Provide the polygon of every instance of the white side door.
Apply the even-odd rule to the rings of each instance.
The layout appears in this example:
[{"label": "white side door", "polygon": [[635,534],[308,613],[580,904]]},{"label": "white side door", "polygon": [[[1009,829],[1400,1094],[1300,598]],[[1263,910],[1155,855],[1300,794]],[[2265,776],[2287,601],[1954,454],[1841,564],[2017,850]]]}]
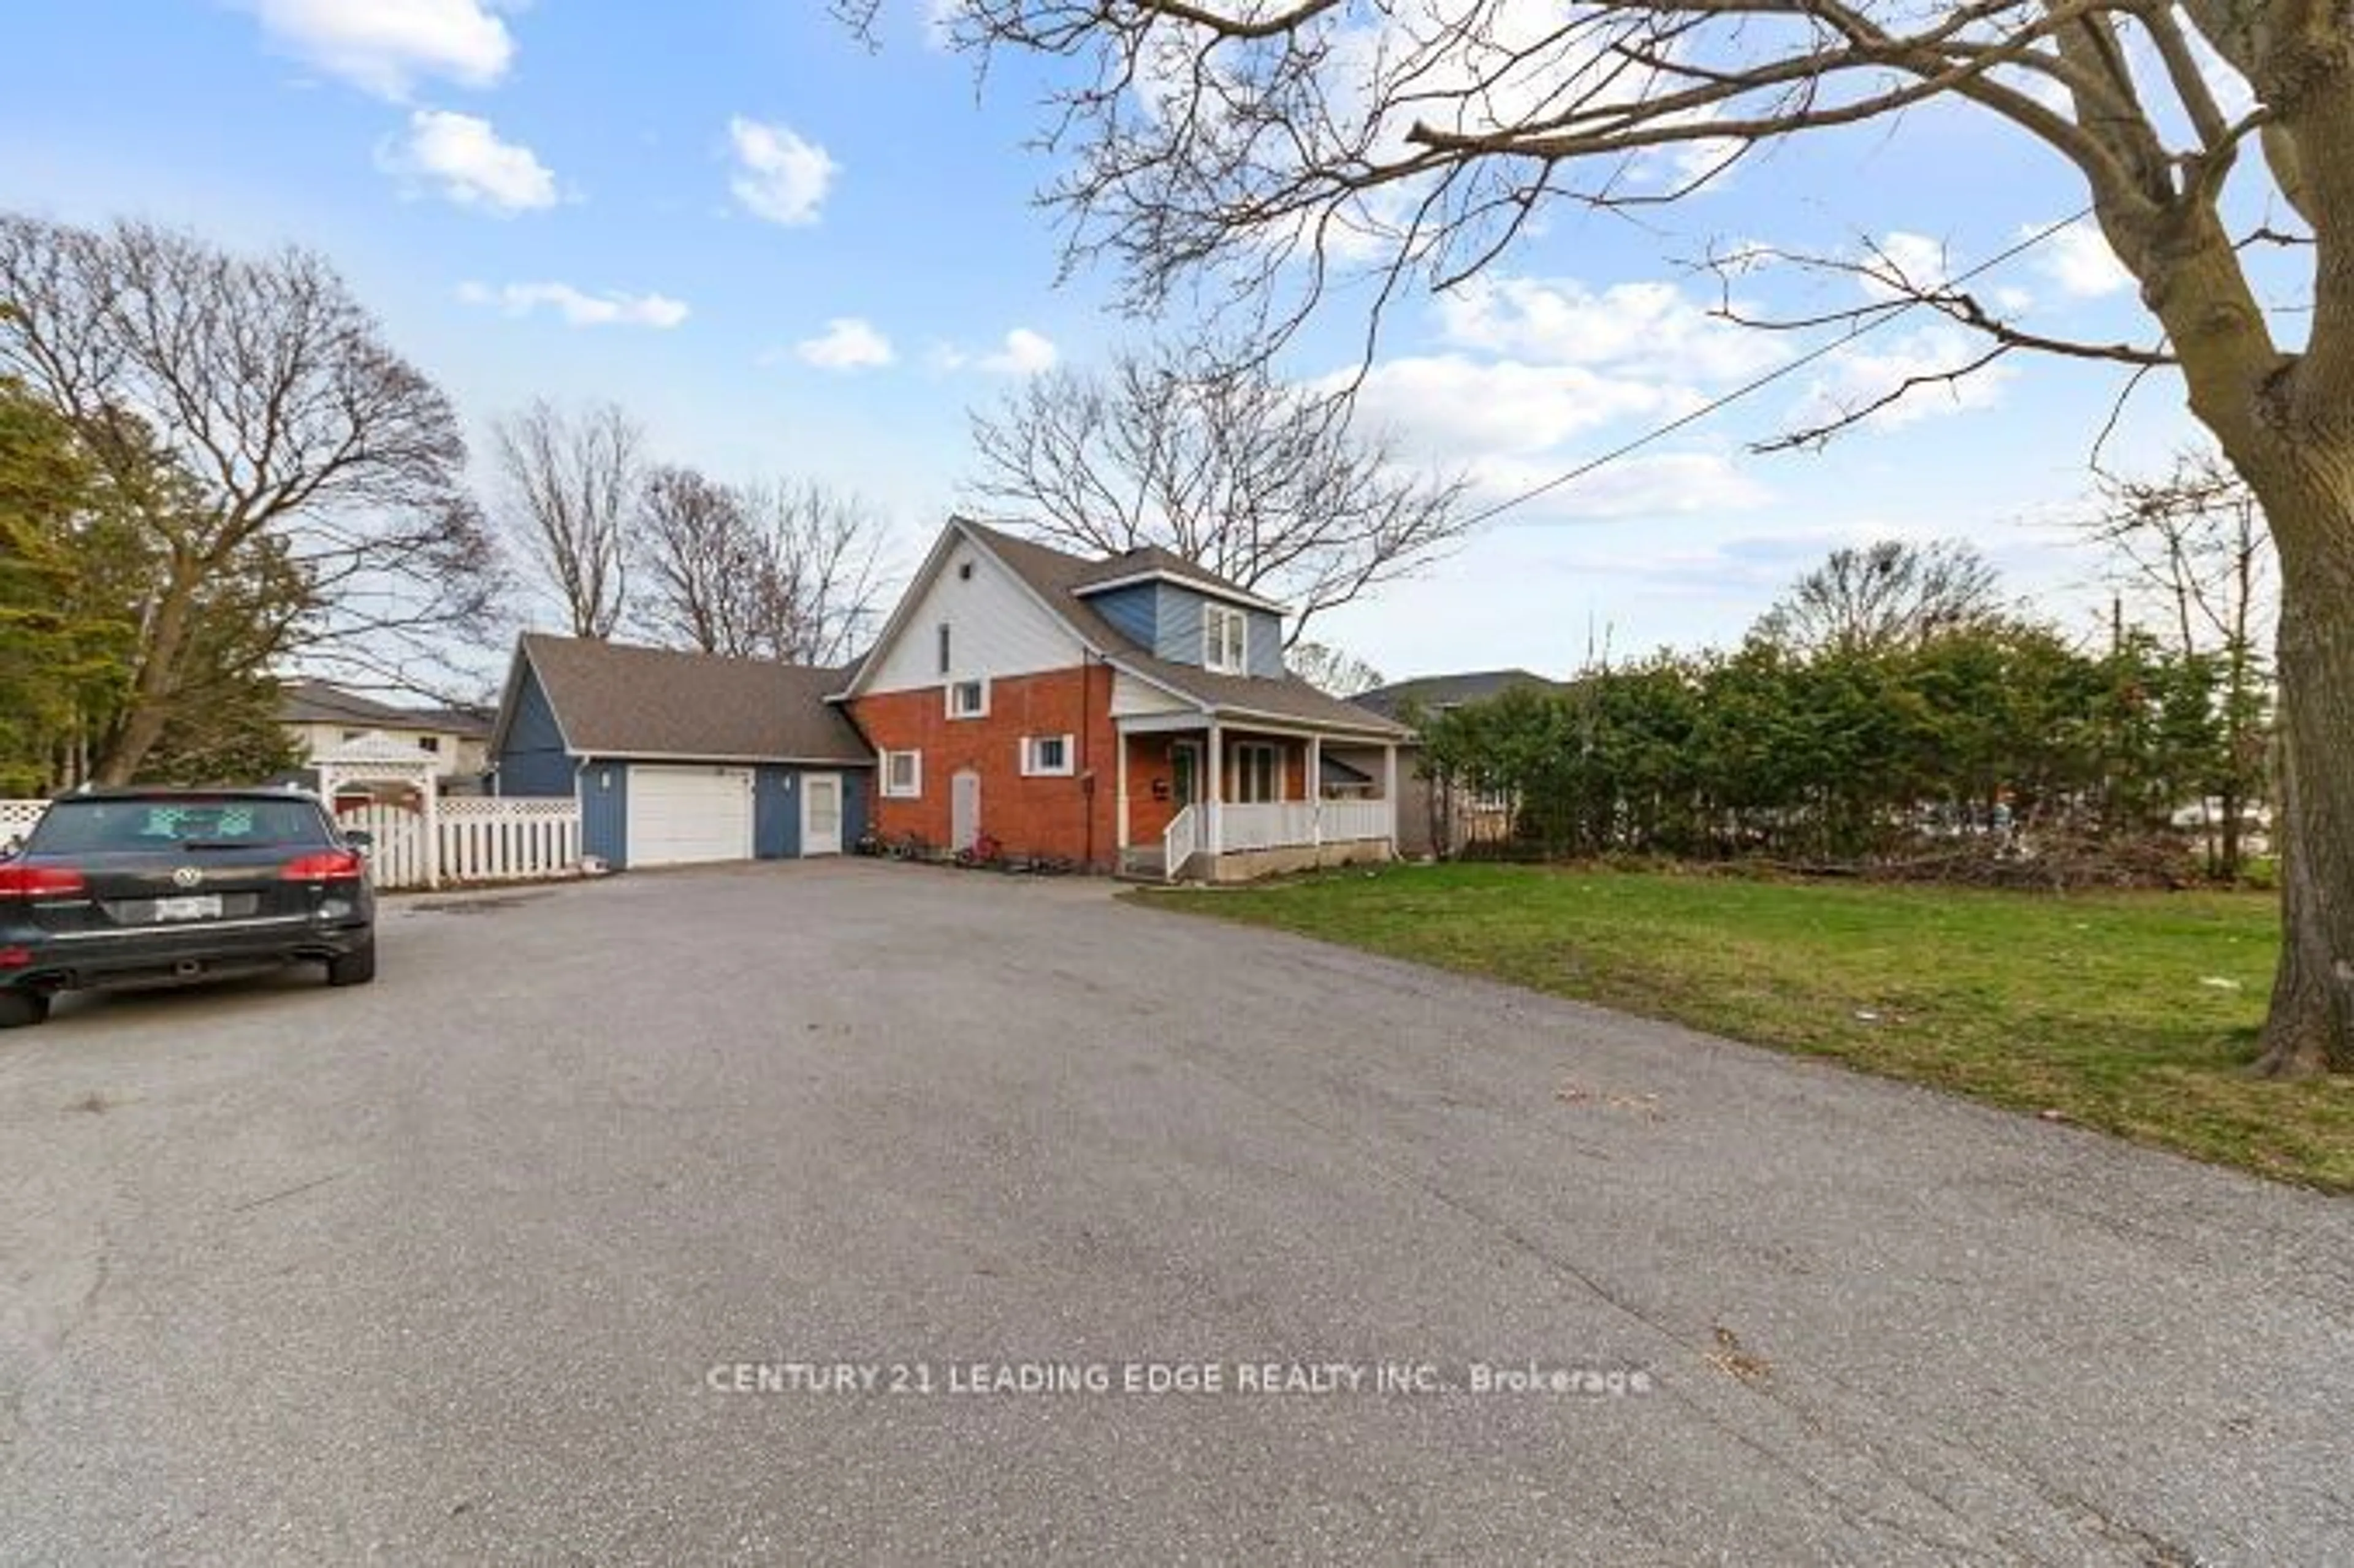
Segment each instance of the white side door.
[{"label": "white side door", "polygon": [[748,768],[631,765],[627,779],[627,864],[641,867],[744,860],[753,857],[753,773]]},{"label": "white side door", "polygon": [[963,851],[972,847],[981,833],[981,778],[977,772],[967,770],[954,774],[951,785],[951,850]]},{"label": "white side door", "polygon": [[803,774],[801,780],[802,794],[801,801],[801,853],[804,856],[842,853],[843,782],[840,774]]}]

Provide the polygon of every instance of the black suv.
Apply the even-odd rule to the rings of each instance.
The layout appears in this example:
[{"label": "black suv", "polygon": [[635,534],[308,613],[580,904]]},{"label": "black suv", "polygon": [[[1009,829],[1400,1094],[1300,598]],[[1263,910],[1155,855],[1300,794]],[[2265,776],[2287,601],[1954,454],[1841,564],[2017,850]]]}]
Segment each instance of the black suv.
[{"label": "black suv", "polygon": [[344,836],[316,798],[286,790],[135,789],[83,791],[54,800],[21,846],[0,857],[0,1028],[41,1022],[56,992],[74,989],[171,984],[249,973],[295,962],[323,962],[332,985],[363,984],[375,978],[374,898],[362,853],[366,835]]}]

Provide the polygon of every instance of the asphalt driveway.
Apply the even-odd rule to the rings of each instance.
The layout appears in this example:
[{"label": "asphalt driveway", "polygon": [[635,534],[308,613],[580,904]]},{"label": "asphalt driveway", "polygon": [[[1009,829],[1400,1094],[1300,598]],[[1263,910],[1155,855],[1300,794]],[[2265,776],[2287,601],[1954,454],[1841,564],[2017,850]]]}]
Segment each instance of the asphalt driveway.
[{"label": "asphalt driveway", "polygon": [[[1655,1024],[1282,937],[1115,903],[1100,886],[847,862],[663,875],[519,895],[387,901],[379,983],[344,993],[293,977],[202,993],[63,1003],[51,1025],[0,1038],[0,1561],[642,1561],[1005,1558],[2320,1563],[2354,1554],[2354,1205]],[[1480,1366],[1537,1375],[1538,1390],[1472,1390]]]}]

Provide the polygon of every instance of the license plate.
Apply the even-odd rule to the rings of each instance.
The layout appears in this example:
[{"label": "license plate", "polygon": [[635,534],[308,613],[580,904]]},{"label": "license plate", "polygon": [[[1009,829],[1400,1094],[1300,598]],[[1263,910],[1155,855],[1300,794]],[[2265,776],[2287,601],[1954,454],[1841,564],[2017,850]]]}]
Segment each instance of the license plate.
[{"label": "license plate", "polygon": [[154,905],[154,918],[160,922],[218,918],[223,913],[222,898],[217,894],[159,897]]}]

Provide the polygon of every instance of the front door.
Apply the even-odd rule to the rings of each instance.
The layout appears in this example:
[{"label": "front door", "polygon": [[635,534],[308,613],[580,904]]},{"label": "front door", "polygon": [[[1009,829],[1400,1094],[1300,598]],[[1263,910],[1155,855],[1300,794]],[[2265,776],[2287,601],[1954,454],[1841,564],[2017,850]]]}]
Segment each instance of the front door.
[{"label": "front door", "polygon": [[1172,802],[1178,810],[1192,804],[1199,799],[1199,784],[1201,752],[1199,742],[1178,741],[1171,743]]},{"label": "front door", "polygon": [[961,851],[972,848],[981,832],[981,779],[977,772],[967,770],[953,775],[951,785],[951,850]]},{"label": "front door", "polygon": [[803,856],[834,854],[842,853],[843,779],[837,774],[809,774],[802,776],[802,813],[801,852]]}]

